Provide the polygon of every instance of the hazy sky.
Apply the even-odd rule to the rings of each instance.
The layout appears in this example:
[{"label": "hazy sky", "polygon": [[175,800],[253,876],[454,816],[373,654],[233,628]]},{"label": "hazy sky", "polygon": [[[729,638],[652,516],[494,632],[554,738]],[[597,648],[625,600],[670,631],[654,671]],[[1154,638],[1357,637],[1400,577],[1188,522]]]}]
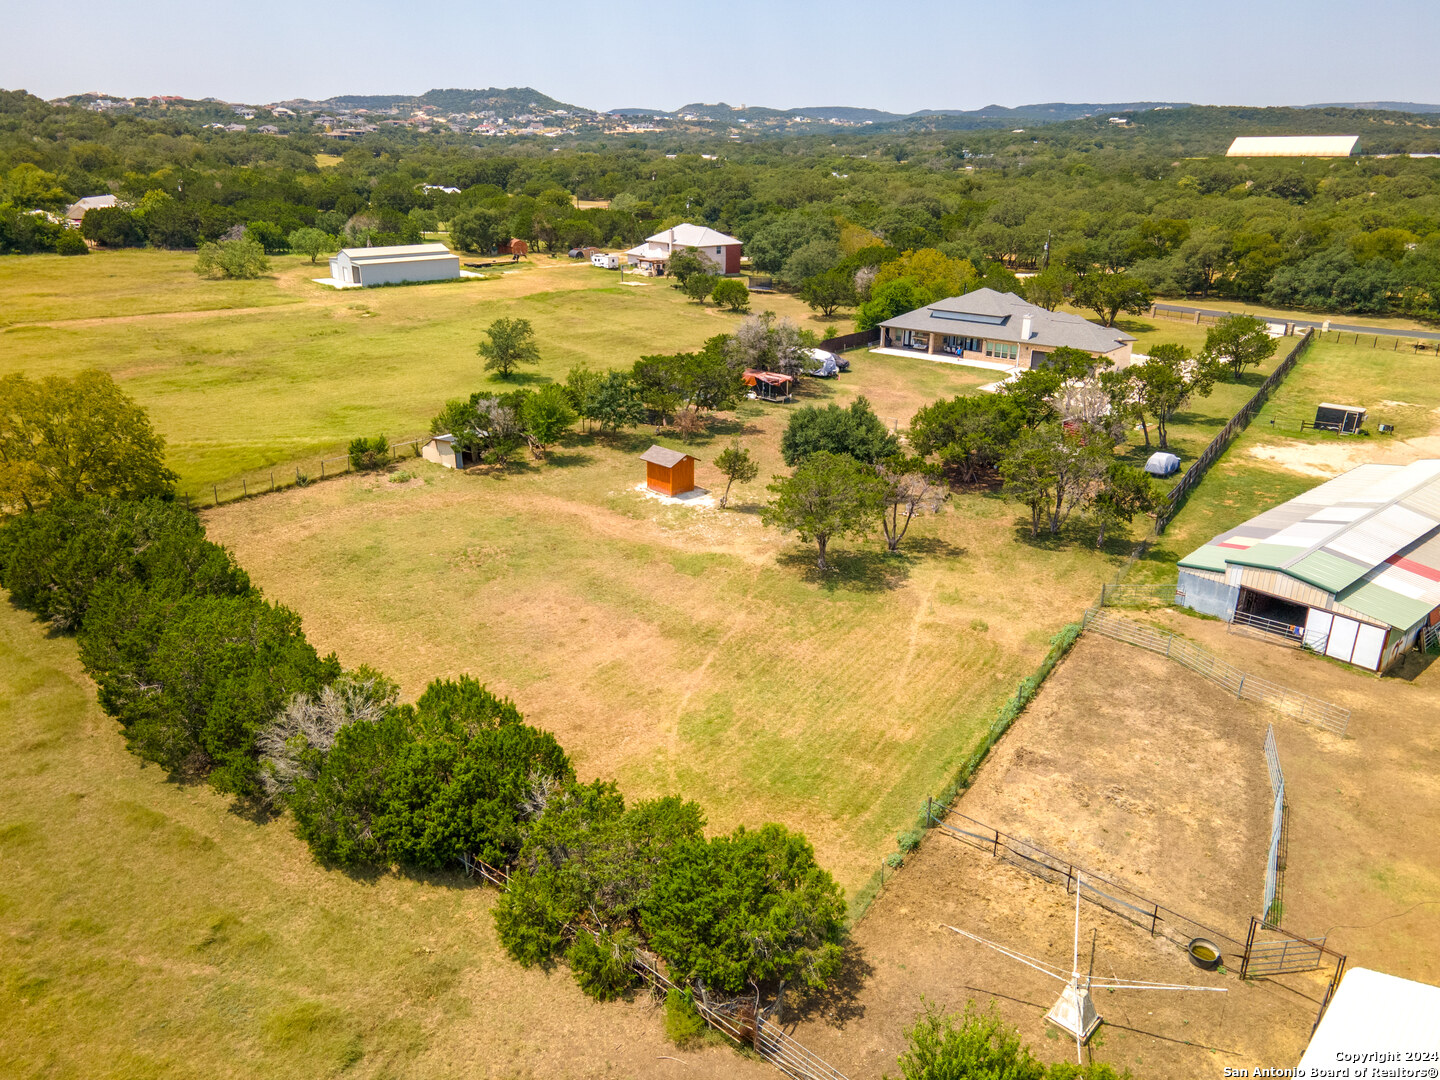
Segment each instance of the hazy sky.
[{"label": "hazy sky", "polygon": [[564,101],[599,109],[632,106],[672,109],[694,101],[773,106],[855,105],[898,111],[1047,102],[1189,101],[1198,103],[1274,105],[1340,101],[1440,101],[1440,81],[1426,52],[1440,36],[1440,5],[1433,0],[1388,0],[1384,4],[1330,0],[1169,0],[948,0],[709,0],[703,3],[611,0],[607,3],[390,2],[73,0],[59,8],[11,0],[0,40],[0,88],[24,88],[45,98],[94,90],[126,95],[175,94],[254,103],[346,93],[419,93],[431,88],[528,85]]}]

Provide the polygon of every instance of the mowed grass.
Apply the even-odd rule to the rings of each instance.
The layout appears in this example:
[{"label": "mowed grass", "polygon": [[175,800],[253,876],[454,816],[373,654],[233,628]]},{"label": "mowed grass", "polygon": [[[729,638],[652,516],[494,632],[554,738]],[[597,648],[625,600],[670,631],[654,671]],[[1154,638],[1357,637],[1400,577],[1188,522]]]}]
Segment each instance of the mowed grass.
[{"label": "mowed grass", "polygon": [[[616,273],[544,258],[485,280],[338,292],[311,282],[327,270],[296,257],[276,258],[274,276],[254,282],[205,281],[193,275],[193,256],[149,251],[124,251],[67,259],[40,256],[0,260],[0,308],[13,322],[0,333],[0,371],[40,376],[96,368],[109,373],[147,409],[165,437],[184,491],[197,492],[216,482],[336,451],[355,435],[385,433],[394,438],[422,433],[447,398],[561,378],[580,361],[601,369],[630,366],[640,355],[697,348],[707,337],[733,329],[740,317],[690,303],[669,287],[655,282],[621,287]],[[544,358],[509,384],[487,376],[475,351],[485,327],[501,316],[530,318]]]},{"label": "mowed grass", "polygon": [[[814,548],[762,527],[757,514],[765,483],[776,470],[784,409],[750,405],[733,424],[765,466],[757,483],[735,490],[731,511],[662,507],[634,490],[644,477],[636,455],[653,440],[648,432],[562,447],[548,463],[490,476],[453,473],[425,463],[403,465],[411,481],[353,477],[207,511],[209,535],[230,547],[267,594],[303,613],[310,638],[349,665],[372,664],[397,678],[411,697],[435,676],[474,675],[514,698],[532,721],[557,733],[585,778],[615,778],[632,798],[678,792],[702,802],[716,830],[774,819],[806,832],[848,891],[864,883],[925,798],[941,789],[1016,682],[1039,662],[1055,629],[1078,615],[1127,548],[1119,542],[1098,553],[1082,541],[1033,545],[1021,539],[1017,508],[991,493],[961,493],[940,517],[917,520],[899,556],[886,555],[877,539],[835,542],[836,573],[813,570]],[[709,461],[730,436],[723,431],[697,447],[697,483],[715,492],[722,482]]]},{"label": "mowed grass", "polygon": [[[526,971],[503,957],[489,912],[496,894],[459,875],[357,879],[317,867],[284,818],[260,825],[231,811],[227,801],[204,788],[177,787],[127,753],[115,724],[100,711],[69,639],[48,636],[29,617],[0,601],[0,1017],[0,1074],[6,1077],[109,1078],[324,1077],[619,1077],[653,1075],[657,1058],[670,1052],[659,1014],[646,998],[600,1006],[581,996],[567,972]],[[762,1077],[766,1068],[718,1048],[686,1052],[687,1075]]]},{"label": "mowed grass", "polygon": [[[1257,415],[1190,494],[1183,509],[1137,570],[1148,579],[1171,579],[1175,573],[1175,562],[1217,534],[1350,468],[1371,461],[1402,463],[1419,458],[1440,456],[1440,440],[1434,437],[1440,405],[1440,384],[1434,379],[1435,357],[1330,340],[1318,340],[1298,362]],[[1313,420],[1316,405],[1324,401],[1367,406],[1367,434],[1346,436],[1310,429],[1300,432],[1298,422]],[[1380,423],[1394,425],[1394,433],[1379,433]]]}]

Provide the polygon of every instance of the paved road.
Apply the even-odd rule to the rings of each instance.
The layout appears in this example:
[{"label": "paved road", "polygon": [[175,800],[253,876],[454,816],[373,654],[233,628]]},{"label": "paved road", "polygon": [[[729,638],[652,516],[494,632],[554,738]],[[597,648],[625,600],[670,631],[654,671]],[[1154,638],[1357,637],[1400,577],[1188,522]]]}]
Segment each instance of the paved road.
[{"label": "paved road", "polygon": [[[1341,323],[1331,320],[1328,325],[1330,330],[1364,335],[1395,337],[1411,340],[1421,340],[1440,342],[1440,332],[1385,328]],[[1236,312],[1216,310],[1166,303],[1156,303],[1155,309],[1193,315],[1197,312],[1204,316],[1226,317]],[[1293,322],[1297,328],[1321,328],[1326,320],[1294,319],[1277,316],[1257,315],[1271,322]]]}]

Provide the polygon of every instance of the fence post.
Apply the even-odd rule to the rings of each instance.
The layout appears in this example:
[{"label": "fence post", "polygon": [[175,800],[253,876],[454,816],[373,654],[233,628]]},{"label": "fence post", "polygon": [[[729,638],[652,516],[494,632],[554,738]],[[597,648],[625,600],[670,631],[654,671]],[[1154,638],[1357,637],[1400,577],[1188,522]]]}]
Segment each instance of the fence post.
[{"label": "fence post", "polygon": [[212,493],[214,497],[214,505],[218,507],[218,486],[212,483]]},{"label": "fence post", "polygon": [[271,484],[271,489],[272,493],[275,489],[275,485],[274,472],[272,469],[270,474]]},{"label": "fence post", "polygon": [[248,485],[244,478],[242,478],[242,493],[244,497],[248,497]]},{"label": "fence post", "polygon": [[931,797],[927,796],[926,806],[927,826],[933,825],[934,821],[932,810],[932,801]]},{"label": "fence post", "polygon": [[323,480],[325,477],[325,463],[323,457],[320,462],[321,466],[321,479]]},{"label": "fence post", "polygon": [[1242,672],[1237,689],[1237,700],[1243,696],[1243,688],[1246,676],[1243,672]]}]

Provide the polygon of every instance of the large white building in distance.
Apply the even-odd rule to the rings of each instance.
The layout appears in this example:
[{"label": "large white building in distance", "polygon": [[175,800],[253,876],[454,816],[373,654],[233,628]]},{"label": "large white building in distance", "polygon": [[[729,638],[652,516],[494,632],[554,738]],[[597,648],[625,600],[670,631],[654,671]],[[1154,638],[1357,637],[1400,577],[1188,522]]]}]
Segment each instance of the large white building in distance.
[{"label": "large white building in distance", "polygon": [[1348,157],[1359,153],[1359,136],[1345,135],[1308,135],[1304,136],[1248,136],[1235,138],[1227,152],[1227,157],[1296,157],[1303,158]]},{"label": "large white building in distance", "polygon": [[450,280],[461,276],[459,257],[442,243],[354,248],[343,249],[329,260],[330,278],[328,283],[340,287],[370,286],[411,282]]}]

